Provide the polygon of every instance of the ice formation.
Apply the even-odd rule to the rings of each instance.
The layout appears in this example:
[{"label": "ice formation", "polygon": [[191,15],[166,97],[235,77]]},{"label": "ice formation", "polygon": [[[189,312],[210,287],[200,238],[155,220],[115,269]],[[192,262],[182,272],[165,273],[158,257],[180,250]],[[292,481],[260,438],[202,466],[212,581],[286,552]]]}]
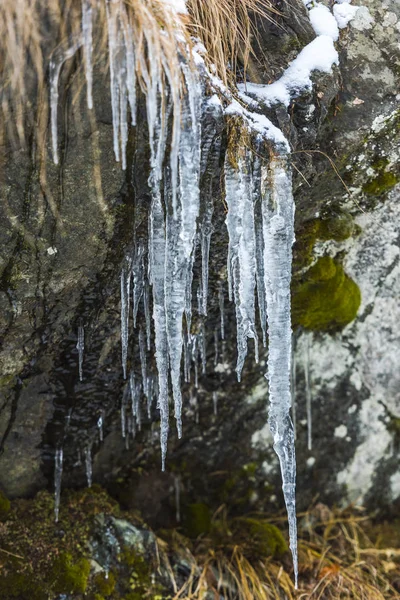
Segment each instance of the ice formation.
[{"label": "ice formation", "polygon": [[[138,74],[145,97],[150,155],[148,244],[134,239],[124,262],[120,278],[121,308],[121,345],[123,377],[127,380],[131,349],[129,345],[131,322],[136,329],[141,302],[145,318],[133,340],[139,347],[141,379],[131,369],[121,402],[121,428],[127,444],[141,426],[141,395],[146,398],[149,419],[154,395],[160,412],[162,469],[165,465],[169,428],[169,392],[171,388],[178,436],[182,436],[182,397],[181,382],[182,356],[184,381],[189,385],[190,401],[197,423],[199,418],[197,391],[199,384],[199,366],[205,374],[207,360],[206,333],[209,293],[209,260],[212,243],[214,206],[210,186],[204,197],[200,198],[200,182],[210,177],[208,162],[215,136],[209,125],[202,127],[202,117],[223,119],[244,130],[246,141],[236,139],[235,160],[227,152],[224,166],[227,213],[226,222],[229,240],[227,263],[228,295],[235,305],[237,328],[237,375],[240,379],[248,348],[248,338],[254,340],[255,357],[258,361],[258,330],[260,326],[264,346],[268,345],[269,423],[281,468],[284,496],[288,514],[290,541],[297,585],[297,552],[295,498],[296,469],[293,427],[290,410],[295,420],[295,399],[290,384],[295,385],[290,308],[291,250],[294,239],[294,212],[289,155],[290,147],[282,132],[261,113],[261,106],[279,103],[287,107],[295,96],[312,86],[311,75],[314,70],[329,72],[339,59],[334,43],[338,38],[340,29],[356,13],[348,0],[337,0],[332,12],[324,5],[312,0],[304,0],[317,37],[302,50],[277,82],[267,85],[248,83],[239,85],[241,103],[206,68],[198,45],[192,51],[180,32],[180,15],[187,12],[185,0],[164,0],[168,14],[176,21],[176,52],[178,68],[173,66],[152,31],[143,30],[143,42],[148,52],[136,54],[134,33],[126,5],[118,0],[107,0],[105,4],[107,25],[114,155],[126,170],[129,125],[136,126]],[[93,105],[93,21],[99,2],[82,0],[82,34],[54,52],[50,64],[50,93],[53,160],[58,164],[57,119],[60,74],[63,64],[82,46],[89,110]],[[218,288],[219,324],[214,333],[214,368],[219,364],[219,335],[224,362],[225,314],[224,285],[221,280]],[[195,329],[192,325],[192,292],[196,245],[200,247],[202,267],[197,289],[198,317]],[[57,519],[62,469],[62,450],[56,452],[55,471]],[[82,380],[84,333],[81,326],[78,331],[79,375]],[[84,452],[89,487],[92,479],[91,448],[89,444]],[[156,376],[151,372],[147,352],[151,352],[153,343],[155,348]],[[101,412],[97,424],[101,441],[105,416]],[[309,419],[309,448],[311,444],[311,403],[306,406]],[[217,415],[217,392],[213,392],[213,411]],[[178,513],[180,481],[175,480]],[[256,321],[256,296],[259,309],[259,326]]]},{"label": "ice formation", "polygon": [[55,456],[55,470],[54,474],[55,494],[55,521],[57,524],[59,517],[59,511],[60,503],[61,489],[63,466],[63,447],[56,449]]},{"label": "ice formation", "polygon": [[81,382],[83,378],[83,364],[84,342],[84,327],[81,325],[79,325],[78,330],[78,338],[76,347],[78,351],[79,374],[79,378]]}]

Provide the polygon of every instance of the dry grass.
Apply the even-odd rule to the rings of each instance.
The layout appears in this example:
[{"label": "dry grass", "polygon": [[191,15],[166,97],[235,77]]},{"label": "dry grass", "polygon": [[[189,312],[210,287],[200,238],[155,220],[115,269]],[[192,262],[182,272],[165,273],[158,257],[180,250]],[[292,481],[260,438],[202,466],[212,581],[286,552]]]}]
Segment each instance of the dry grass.
[{"label": "dry grass", "polygon": [[[216,599],[222,597],[228,600],[339,600],[381,600],[398,599],[400,595],[400,549],[386,548],[379,537],[380,525],[374,528],[368,519],[355,511],[330,511],[326,506],[319,504],[312,510],[300,517],[299,561],[300,565],[299,590],[294,589],[290,557],[285,555],[282,559],[267,557],[250,557],[246,546],[235,544],[235,539],[228,536],[224,542],[211,536],[200,539],[188,550],[187,540],[175,535],[175,551],[181,552],[185,562],[191,565],[191,575],[176,593],[174,600],[200,600],[208,593],[214,593]],[[276,519],[275,524],[283,524],[284,519]],[[371,533],[374,541],[366,534],[367,530]],[[400,529],[397,536],[400,540]]]},{"label": "dry grass", "polygon": [[[151,56],[157,65],[157,71],[162,83],[168,82],[176,94],[180,94],[179,55],[192,33],[201,38],[208,52],[208,57],[220,77],[227,83],[233,79],[228,74],[230,66],[233,73],[239,58],[245,66],[252,51],[252,38],[254,34],[250,17],[251,13],[270,16],[274,10],[272,0],[188,0],[190,15],[177,22],[177,16],[160,0],[121,0],[118,10],[122,20],[132,26],[133,38],[136,54],[136,70],[139,84],[144,91],[153,84],[148,60]],[[73,38],[79,35],[81,28],[82,0],[0,0],[0,76],[1,112],[13,143],[23,144],[25,140],[26,124],[35,125],[37,121],[36,106],[48,100],[48,72],[51,59],[70,45]],[[107,46],[106,0],[87,0],[94,8],[94,63],[104,62]],[[177,26],[183,35],[179,41],[176,34]],[[83,62],[82,54],[78,54],[78,65]]]}]

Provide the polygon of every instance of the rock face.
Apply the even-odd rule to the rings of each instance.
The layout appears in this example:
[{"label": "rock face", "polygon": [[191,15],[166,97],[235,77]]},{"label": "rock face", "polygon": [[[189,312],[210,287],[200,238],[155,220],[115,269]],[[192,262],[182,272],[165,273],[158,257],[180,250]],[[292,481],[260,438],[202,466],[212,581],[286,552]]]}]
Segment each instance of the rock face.
[{"label": "rock face", "polygon": [[[79,83],[71,76],[59,125],[65,142],[59,167],[42,160],[33,144],[25,151],[1,147],[0,320],[2,346],[0,356],[0,486],[9,497],[28,495],[53,483],[55,449],[63,446],[65,459],[63,485],[86,485],[85,460],[93,459],[93,480],[105,484],[125,505],[137,507],[152,525],[168,525],[176,520],[174,485],[179,481],[182,508],[195,502],[213,509],[226,502],[233,512],[282,506],[280,482],[266,420],[265,355],[257,366],[249,355],[240,385],[236,380],[236,328],[234,310],[224,290],[226,340],[215,357],[214,332],[219,325],[219,289],[225,275],[227,238],[220,180],[227,135],[217,123],[212,142],[219,151],[210,178],[202,182],[216,197],[210,265],[210,302],[206,324],[207,367],[195,392],[185,388],[184,432],[181,441],[171,436],[166,474],[160,472],[158,417],[155,408],[128,449],[121,436],[120,409],[125,387],[122,374],[120,342],[120,271],[126,252],[134,246],[134,235],[146,238],[149,195],[147,183],[148,145],[144,114],[130,134],[129,168],[125,174],[114,161],[110,102],[107,83],[97,74],[94,92],[95,117],[89,119],[84,99],[72,102]],[[286,133],[293,147],[297,214],[293,285],[298,491],[299,508],[306,507],[317,493],[325,502],[354,502],[390,510],[400,498],[400,476],[397,470],[400,428],[400,409],[397,361],[400,354],[399,261],[400,129],[399,93],[400,53],[400,7],[397,1],[366,0],[338,41],[340,64],[331,75],[314,74],[314,89],[293,102],[288,113],[283,107],[267,114]],[[260,41],[267,60],[258,74],[260,82],[275,78],[314,35],[302,1],[284,4],[277,24],[260,24]],[[79,382],[77,336],[79,326],[84,328],[83,380]],[[133,337],[129,361],[140,375],[138,335]],[[307,434],[307,398],[311,400],[312,436]],[[154,368],[154,358],[148,353],[149,368]],[[201,276],[198,262],[194,278]]]}]

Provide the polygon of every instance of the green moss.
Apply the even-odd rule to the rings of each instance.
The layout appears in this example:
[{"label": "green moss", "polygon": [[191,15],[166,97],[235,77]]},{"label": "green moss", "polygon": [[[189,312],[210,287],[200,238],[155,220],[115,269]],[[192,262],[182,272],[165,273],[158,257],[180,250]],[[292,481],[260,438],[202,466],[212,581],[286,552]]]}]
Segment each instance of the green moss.
[{"label": "green moss", "polygon": [[256,557],[279,557],[288,551],[288,546],[280,530],[275,526],[263,520],[259,520],[254,518],[241,518],[235,520],[235,528],[234,532],[236,540],[242,544],[245,550],[246,554]]},{"label": "green moss", "polygon": [[0,491],[0,521],[6,519],[6,518],[10,512],[11,508],[11,504],[8,498]]},{"label": "green moss", "polygon": [[186,534],[191,538],[195,538],[204,533],[208,533],[211,528],[211,520],[212,516],[210,508],[206,504],[200,503],[186,505],[184,512],[184,518],[183,523]]},{"label": "green moss", "polygon": [[369,195],[374,196],[382,196],[393,188],[400,180],[400,179],[394,172],[382,170],[375,178],[371,179],[363,185],[363,192]]},{"label": "green moss", "polygon": [[315,219],[305,222],[296,233],[296,242],[294,248],[294,270],[298,271],[310,265],[313,259],[313,251],[317,240],[327,241],[332,240],[338,242],[344,241],[354,235],[359,234],[359,229],[354,222],[353,217],[349,214],[345,212],[341,212],[340,214],[323,218]]},{"label": "green moss", "polygon": [[50,582],[55,582],[51,586],[54,591],[59,594],[66,593],[84,593],[87,587],[90,570],[90,561],[82,557],[75,562],[72,555],[68,553],[64,553],[54,560],[52,569],[49,574],[50,578]]},{"label": "green moss", "polygon": [[9,571],[0,575],[0,587],[2,600],[11,600],[15,598],[19,600],[27,598],[30,600],[48,600],[48,595],[35,580],[32,573],[29,572],[23,573],[16,571]]},{"label": "green moss", "polygon": [[94,576],[93,581],[94,586],[101,596],[102,598],[107,597],[112,595],[115,589],[116,583],[116,579],[113,573],[109,572],[108,577],[103,573],[98,573]]},{"label": "green moss", "polygon": [[361,294],[357,285],[344,271],[342,266],[330,257],[325,256],[319,259],[315,265],[308,270],[303,281],[294,285],[292,289],[292,316],[293,326],[302,326],[307,329],[322,331],[331,331],[343,328],[355,318],[361,301]]}]

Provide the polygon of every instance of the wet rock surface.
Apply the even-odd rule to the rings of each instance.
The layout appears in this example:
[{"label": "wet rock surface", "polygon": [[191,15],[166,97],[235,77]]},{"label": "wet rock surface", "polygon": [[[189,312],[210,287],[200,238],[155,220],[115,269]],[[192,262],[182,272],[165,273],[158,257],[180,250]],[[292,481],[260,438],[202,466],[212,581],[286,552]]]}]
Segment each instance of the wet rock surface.
[{"label": "wet rock surface", "polygon": [[[136,131],[130,131],[129,169],[124,174],[113,157],[111,115],[107,84],[99,78],[94,89],[95,118],[88,119],[84,98],[73,104],[74,80],[64,105],[64,145],[59,168],[47,160],[45,173],[33,145],[26,151],[2,147],[0,257],[0,371],[0,486],[10,497],[30,495],[45,487],[52,488],[55,450],[64,447],[63,486],[86,486],[86,457],[91,456],[94,480],[105,485],[126,506],[138,508],[149,523],[161,526],[176,522],[174,476],[179,475],[182,506],[200,502],[214,510],[224,501],[233,513],[283,506],[279,478],[267,424],[267,395],[265,354],[257,366],[250,351],[240,385],[236,380],[236,327],[234,309],[225,292],[225,344],[219,338],[217,359],[214,338],[220,322],[219,297],[220,282],[225,280],[227,237],[220,177],[227,141],[223,123],[206,124],[214,145],[212,175],[201,182],[204,196],[211,190],[215,205],[210,270],[209,311],[205,323],[207,358],[206,374],[199,372],[199,389],[184,387],[184,432],[178,441],[172,426],[166,474],[160,472],[159,425],[155,405],[149,420],[143,403],[143,426],[129,442],[121,436],[121,406],[126,386],[122,375],[120,337],[120,271],[125,255],[134,247],[134,238],[146,240],[149,199],[147,133],[143,111]],[[359,502],[385,510],[394,508],[400,496],[400,483],[397,469],[400,410],[396,366],[400,350],[398,288],[398,212],[400,168],[399,84],[400,54],[399,46],[400,9],[396,1],[367,0],[339,40],[340,66],[330,75],[314,75],[314,89],[293,102],[289,111],[277,109],[267,115],[286,133],[293,147],[297,214],[294,283],[306,283],[308,269],[322,256],[334,257],[361,292],[361,306],[355,320],[340,331],[334,327],[329,332],[296,330],[296,409],[299,508],[305,508],[317,494],[326,502]],[[276,78],[313,35],[303,3],[297,2],[280,17],[282,27],[266,24],[260,43],[266,54],[266,63],[256,74],[261,82]],[[343,220],[343,215],[354,224],[346,235],[311,233],[310,223]],[[140,307],[137,334],[132,335],[128,361],[140,378],[138,331],[145,318]],[[312,404],[312,450],[307,449],[306,368],[310,373]],[[83,381],[79,381],[77,340],[78,326],[84,327]],[[195,267],[194,304],[201,270],[199,255]],[[147,354],[149,369],[155,369],[153,351]],[[217,393],[218,411],[214,410],[213,393]],[[104,441],[100,442],[100,419]]]}]

